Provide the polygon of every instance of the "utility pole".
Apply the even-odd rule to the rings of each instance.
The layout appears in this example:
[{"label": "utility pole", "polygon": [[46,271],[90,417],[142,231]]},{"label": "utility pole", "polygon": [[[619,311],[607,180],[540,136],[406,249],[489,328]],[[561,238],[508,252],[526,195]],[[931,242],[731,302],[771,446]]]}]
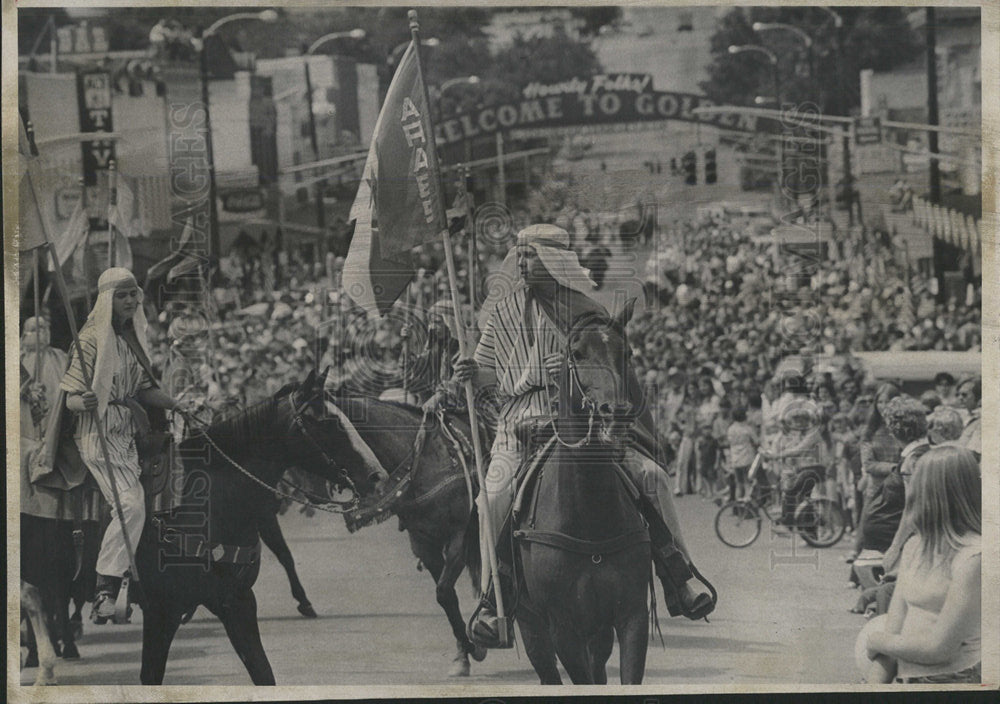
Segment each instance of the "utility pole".
[{"label": "utility pole", "polygon": [[[936,13],[934,7],[926,7],[925,13],[927,84],[927,124],[934,126],[939,125],[937,76],[936,61]],[[941,195],[939,162],[935,155],[938,151],[938,132],[934,130],[928,130],[929,172],[929,196],[932,203],[939,204]]]}]

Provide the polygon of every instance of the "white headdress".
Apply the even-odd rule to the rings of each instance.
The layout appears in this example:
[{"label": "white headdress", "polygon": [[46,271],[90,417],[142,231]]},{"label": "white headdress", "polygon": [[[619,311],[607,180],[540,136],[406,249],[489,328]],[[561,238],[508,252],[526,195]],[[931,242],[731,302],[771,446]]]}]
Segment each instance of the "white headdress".
[{"label": "white headdress", "polygon": [[[131,270],[115,266],[104,271],[98,279],[98,296],[94,306],[85,324],[84,329],[93,328],[97,351],[94,366],[94,374],[92,387],[98,398],[98,410],[101,417],[105,413],[109,399],[114,371],[120,363],[117,345],[114,340],[115,332],[112,322],[113,314],[113,299],[116,289],[139,287]],[[142,292],[139,288],[139,303],[133,316],[132,321],[137,339],[148,360],[149,352],[147,338],[147,322],[142,305]]]},{"label": "white headdress", "polygon": [[517,268],[517,246],[532,246],[548,272],[559,284],[592,297],[597,285],[590,277],[590,271],[580,264],[577,253],[569,248],[569,235],[563,228],[548,224],[535,224],[522,229],[517,235],[516,246],[511,248],[506,257],[500,270],[491,276],[487,283],[488,296],[479,315],[480,329],[484,327],[487,319],[498,301],[524,282],[520,278]]}]

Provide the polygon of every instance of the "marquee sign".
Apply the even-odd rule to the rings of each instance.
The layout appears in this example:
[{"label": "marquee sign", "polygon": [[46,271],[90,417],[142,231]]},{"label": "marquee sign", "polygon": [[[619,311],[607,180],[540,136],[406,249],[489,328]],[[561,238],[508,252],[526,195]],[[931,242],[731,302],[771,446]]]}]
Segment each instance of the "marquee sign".
[{"label": "marquee sign", "polygon": [[516,102],[501,103],[459,113],[436,124],[436,141],[441,146],[501,131],[580,126],[609,125],[676,120],[703,124],[736,131],[755,132],[761,119],[757,116],[732,113],[694,114],[694,109],[715,106],[714,102],[703,96],[686,93],[653,90],[651,77],[643,74],[602,74],[549,85],[529,84],[522,92],[523,98]]}]

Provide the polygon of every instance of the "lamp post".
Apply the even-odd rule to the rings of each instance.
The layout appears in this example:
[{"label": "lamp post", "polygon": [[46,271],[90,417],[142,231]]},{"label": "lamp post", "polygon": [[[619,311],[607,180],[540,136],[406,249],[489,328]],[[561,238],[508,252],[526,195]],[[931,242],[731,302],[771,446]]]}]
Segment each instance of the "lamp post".
[{"label": "lamp post", "polygon": [[265,10],[260,12],[244,12],[231,14],[216,21],[203,32],[199,63],[202,101],[205,112],[205,139],[209,176],[209,244],[210,256],[217,260],[221,259],[221,248],[218,223],[216,173],[215,169],[209,98],[209,83],[206,39],[215,34],[225,24],[241,20],[257,20],[270,23],[274,22],[279,18],[275,10]]},{"label": "lamp post", "polygon": [[[727,50],[730,55],[737,55],[747,53],[753,53],[761,55],[765,57],[770,65],[772,77],[772,88],[774,92],[774,99],[778,110],[781,111],[781,98],[777,62],[778,64],[777,56],[769,50],[763,47],[755,45],[730,45]],[[784,147],[782,141],[779,139],[778,172],[777,187],[780,191],[783,178],[784,156]]]},{"label": "lamp post", "polygon": [[[335,32],[329,33],[315,40],[308,48],[303,62],[311,145],[314,152],[315,159],[319,162],[320,156],[318,145],[318,136],[314,111],[313,92],[308,56],[314,55],[319,48],[327,43],[338,39],[349,38],[360,41],[367,36],[365,30],[356,28],[349,31]],[[326,249],[326,226],[324,196],[327,181],[323,178],[316,182],[316,198],[318,237],[317,255],[320,265],[325,265]],[[279,188],[279,198],[283,197]]]}]

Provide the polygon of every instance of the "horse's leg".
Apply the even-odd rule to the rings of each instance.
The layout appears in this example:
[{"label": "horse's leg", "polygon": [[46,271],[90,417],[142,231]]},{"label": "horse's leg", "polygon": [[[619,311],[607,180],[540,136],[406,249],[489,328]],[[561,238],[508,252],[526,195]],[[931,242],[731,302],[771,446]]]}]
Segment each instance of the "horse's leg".
[{"label": "horse's leg", "polygon": [[452,677],[461,676],[468,676],[470,667],[465,646],[466,636],[464,630],[465,625],[458,607],[457,595],[454,590],[454,585],[461,568],[460,560],[457,570],[453,567],[454,574],[448,574],[442,545],[436,541],[420,536],[416,531],[410,530],[409,535],[412,552],[435,580],[437,601],[445,612],[456,638],[457,648],[454,664],[448,675]]},{"label": "horse's leg", "polygon": [[142,685],[158,685],[162,684],[170,647],[181,621],[179,609],[169,602],[165,603],[161,598],[147,594],[143,612],[143,638],[140,679]]},{"label": "horse's leg", "polygon": [[523,595],[518,606],[517,620],[525,651],[540,680],[540,684],[563,684],[557,666],[555,648],[549,627],[544,617],[538,613]]},{"label": "horse's leg", "polygon": [[56,597],[56,632],[60,634],[62,643],[61,657],[65,659],[78,659],[80,655],[75,643],[75,636],[74,629],[69,617],[69,608],[71,601],[69,585],[60,584]]},{"label": "horse's leg", "polygon": [[487,651],[471,642],[468,638],[455,587],[464,566],[464,531],[459,530],[453,533],[445,549],[444,558],[444,569],[437,583],[437,600],[446,613],[458,645],[458,654],[456,658],[456,666],[450,674],[454,676],[467,676],[469,672],[468,654],[478,662],[486,658]]},{"label": "horse's leg", "polygon": [[27,651],[23,665],[23,668],[33,668],[38,667],[39,663],[36,636],[26,607],[22,604],[21,637],[22,645]]},{"label": "horse's leg", "polygon": [[37,587],[21,581],[21,604],[27,615],[34,631],[39,663],[39,668],[34,685],[52,685],[56,684],[54,669],[57,658],[47,627],[42,598]]},{"label": "horse's leg", "polygon": [[607,676],[606,665],[613,651],[615,632],[612,626],[600,630],[598,634],[592,638],[589,649],[591,660],[591,668],[594,684],[607,684]]},{"label": "horse's leg", "polygon": [[[642,608],[640,613],[633,614],[617,624],[615,629],[618,635],[620,654],[620,684],[641,684],[643,679],[648,645],[647,622],[648,611]],[[608,657],[611,652],[609,648]]]},{"label": "horse's leg", "polygon": [[288,577],[293,597],[298,603],[298,611],[307,618],[316,618],[317,615],[310,602],[299,579],[295,568],[294,559],[281,531],[276,512],[266,511],[259,527],[259,533],[262,540],[265,544],[275,555],[285,570]]},{"label": "horse's leg", "polygon": [[560,661],[567,672],[573,684],[594,684],[590,653],[584,637],[566,623],[562,623],[552,628],[555,642],[555,649]]},{"label": "horse's leg", "polygon": [[219,613],[229,639],[248,672],[254,685],[275,685],[275,678],[261,641],[257,618],[257,606],[255,596],[252,589],[248,589],[245,593],[233,599],[226,610]]}]

